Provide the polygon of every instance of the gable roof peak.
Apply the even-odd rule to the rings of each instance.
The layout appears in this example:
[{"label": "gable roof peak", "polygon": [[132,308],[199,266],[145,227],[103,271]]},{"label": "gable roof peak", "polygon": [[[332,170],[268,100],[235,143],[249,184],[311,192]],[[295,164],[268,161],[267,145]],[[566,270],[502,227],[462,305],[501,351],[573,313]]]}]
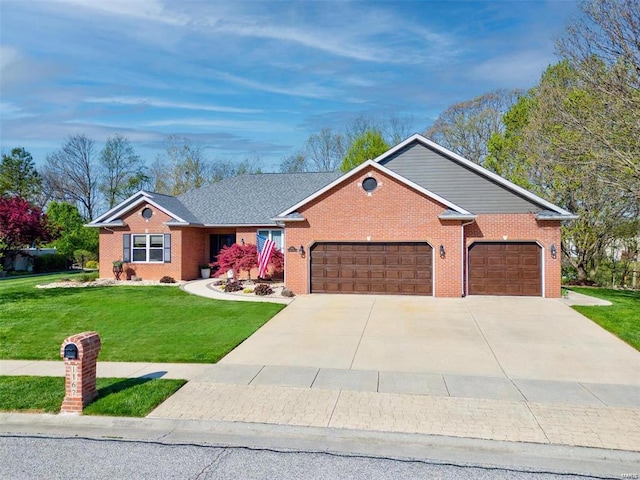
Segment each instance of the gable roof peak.
[{"label": "gable roof peak", "polygon": [[374,159],[374,161],[378,163],[382,162],[404,148],[414,143],[420,144],[458,163],[481,176],[500,185],[515,194],[525,198],[532,202],[567,218],[574,217],[572,213],[554,204],[519,186],[499,175],[477,164],[423,136],[423,135],[416,133],[406,139]]}]

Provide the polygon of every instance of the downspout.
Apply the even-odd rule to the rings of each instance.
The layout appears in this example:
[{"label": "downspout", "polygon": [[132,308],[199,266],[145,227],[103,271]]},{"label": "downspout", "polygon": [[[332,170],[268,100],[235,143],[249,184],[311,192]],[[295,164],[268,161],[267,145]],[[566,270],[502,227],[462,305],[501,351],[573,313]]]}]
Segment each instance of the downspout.
[{"label": "downspout", "polygon": [[461,297],[466,297],[465,280],[465,263],[467,259],[466,251],[465,246],[465,242],[464,227],[471,224],[475,222],[475,220],[470,220],[469,222],[461,224],[461,284],[462,290]]}]

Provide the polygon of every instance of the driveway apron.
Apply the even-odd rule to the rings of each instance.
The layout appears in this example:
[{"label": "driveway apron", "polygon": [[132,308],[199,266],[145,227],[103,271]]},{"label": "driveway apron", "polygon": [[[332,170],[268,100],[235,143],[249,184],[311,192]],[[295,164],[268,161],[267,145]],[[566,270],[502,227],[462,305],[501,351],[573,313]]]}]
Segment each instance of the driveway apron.
[{"label": "driveway apron", "polygon": [[291,304],[223,359],[219,364],[266,365],[418,373],[495,377],[544,381],[564,381],[640,385],[640,353],[556,299],[520,297],[469,297],[462,299],[447,299],[427,297],[373,296],[363,295],[310,295],[299,297]]}]

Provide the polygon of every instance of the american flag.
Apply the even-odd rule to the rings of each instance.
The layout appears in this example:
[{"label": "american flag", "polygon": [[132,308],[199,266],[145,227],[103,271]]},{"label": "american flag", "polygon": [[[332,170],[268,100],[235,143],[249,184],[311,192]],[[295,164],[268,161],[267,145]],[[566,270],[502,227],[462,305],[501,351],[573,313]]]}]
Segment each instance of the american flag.
[{"label": "american flag", "polygon": [[258,277],[263,278],[266,276],[268,268],[268,264],[273,251],[275,247],[275,242],[261,235],[257,235],[258,268]]}]

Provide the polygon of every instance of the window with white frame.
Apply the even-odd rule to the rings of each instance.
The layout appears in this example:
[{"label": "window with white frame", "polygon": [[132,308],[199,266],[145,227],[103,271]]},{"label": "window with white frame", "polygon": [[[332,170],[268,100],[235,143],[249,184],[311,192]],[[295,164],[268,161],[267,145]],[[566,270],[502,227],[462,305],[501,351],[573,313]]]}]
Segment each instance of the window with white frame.
[{"label": "window with white frame", "polygon": [[275,243],[276,248],[281,251],[284,251],[284,234],[283,230],[258,230],[257,234],[271,240]]},{"label": "window with white frame", "polygon": [[164,234],[152,234],[136,235],[132,235],[131,250],[131,257],[133,262],[142,262],[151,263],[164,261]]}]

